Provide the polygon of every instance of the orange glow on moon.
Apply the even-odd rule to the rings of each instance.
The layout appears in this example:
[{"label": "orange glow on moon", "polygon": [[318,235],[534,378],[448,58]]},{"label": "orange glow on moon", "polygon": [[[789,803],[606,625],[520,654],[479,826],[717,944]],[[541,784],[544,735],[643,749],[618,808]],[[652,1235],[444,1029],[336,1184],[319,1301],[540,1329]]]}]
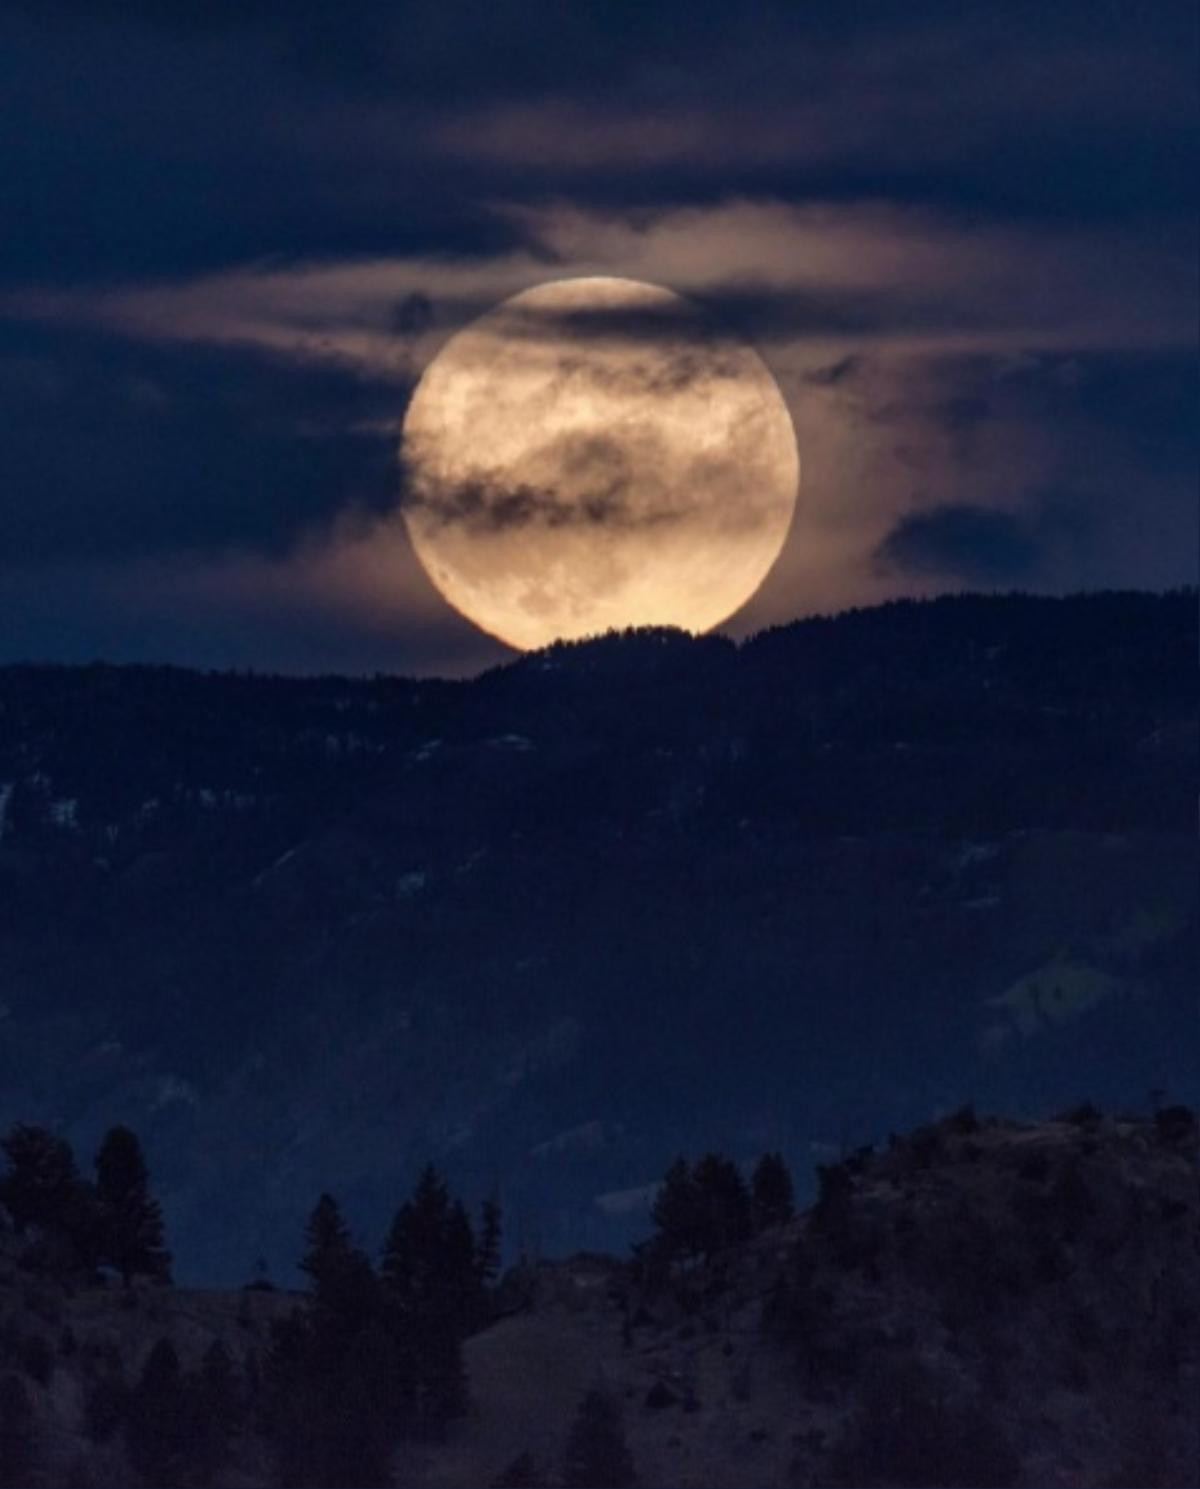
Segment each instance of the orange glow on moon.
[{"label": "orange glow on moon", "polygon": [[424,372],[405,416],[401,444],[404,520],[418,559],[444,598],[479,627],[520,650],[630,626],[670,625],[701,633],[724,621],[752,596],[774,564],[788,533],[798,489],[799,462],[791,420],[775,381],[759,356],[682,296],[649,284],[612,277],[553,281],[511,297],[452,337]]}]

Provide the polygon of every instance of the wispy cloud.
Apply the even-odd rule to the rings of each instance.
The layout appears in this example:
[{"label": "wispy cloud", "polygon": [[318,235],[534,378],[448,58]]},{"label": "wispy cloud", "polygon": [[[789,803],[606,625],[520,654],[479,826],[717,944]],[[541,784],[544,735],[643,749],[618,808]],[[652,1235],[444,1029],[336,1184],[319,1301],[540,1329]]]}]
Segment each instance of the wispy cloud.
[{"label": "wispy cloud", "polygon": [[[300,368],[327,367],[373,391],[355,426],[344,403],[345,426],[393,445],[410,387],[447,338],[497,301],[547,279],[600,273],[649,280],[695,297],[759,346],[788,399],[802,456],[801,495],[789,542],[764,587],[731,626],[738,633],[803,612],[936,590],[947,582],[1061,584],[1179,582],[1179,555],[1194,550],[1195,517],[1185,450],[1170,468],[1149,469],[1115,394],[1101,423],[1088,403],[1096,367],[1124,357],[1173,362],[1191,345],[1197,298],[1190,225],[1171,222],[1156,234],[1124,228],[974,221],[958,215],[875,203],[808,205],[734,199],[719,206],[630,211],[587,210],[567,204],[494,208],[516,246],[475,256],[393,256],[320,263],[266,262],[174,283],[9,294],[0,308],[7,317],[74,330],[89,327],[139,343],[212,345]],[[396,624],[423,585],[394,512],[364,521],[296,529],[278,559],[235,557],[188,572],[197,595],[225,597],[232,615],[251,605],[332,609],[369,628],[368,613]],[[554,492],[522,488],[489,502],[456,495],[455,520],[493,521],[518,514],[556,521]],[[1065,488],[1088,491],[1086,529],[1042,520],[1037,492]],[[1157,513],[1158,539],[1127,515],[1132,490]],[[597,517],[618,520],[614,497]]]},{"label": "wispy cloud", "polygon": [[1197,300],[1193,228],[1167,223],[1157,236],[1125,229],[975,223],[947,214],[875,204],[794,206],[772,201],[732,201],[719,206],[608,213],[568,206],[496,208],[526,241],[523,247],[487,256],[446,258],[402,256],[329,263],[262,263],[177,283],[71,290],[32,290],[5,295],[0,310],[11,318],[100,326],[130,337],[238,345],[302,361],[328,361],[400,384],[410,382],[446,336],[502,298],[550,278],[605,273],[660,283],[706,301],[752,339],[773,347],[841,343],[844,349],[884,347],[950,353],[1184,346],[1192,340]]}]

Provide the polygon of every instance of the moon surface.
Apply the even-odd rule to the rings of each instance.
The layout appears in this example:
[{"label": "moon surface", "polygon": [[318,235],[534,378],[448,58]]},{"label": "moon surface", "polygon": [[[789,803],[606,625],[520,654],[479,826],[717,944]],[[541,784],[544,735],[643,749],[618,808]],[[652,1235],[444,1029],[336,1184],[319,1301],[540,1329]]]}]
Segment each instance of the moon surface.
[{"label": "moon surface", "polygon": [[761,358],[688,299],[655,285],[626,279],[593,277],[551,281],[508,298],[449,339],[423,374],[405,416],[401,441],[402,513],[418,559],[445,599],[480,628],[519,650],[633,626],[670,625],[701,633],[725,620],[753,595],[778,557],[789,529],[798,489],[799,463],[792,423],[779,389]]}]

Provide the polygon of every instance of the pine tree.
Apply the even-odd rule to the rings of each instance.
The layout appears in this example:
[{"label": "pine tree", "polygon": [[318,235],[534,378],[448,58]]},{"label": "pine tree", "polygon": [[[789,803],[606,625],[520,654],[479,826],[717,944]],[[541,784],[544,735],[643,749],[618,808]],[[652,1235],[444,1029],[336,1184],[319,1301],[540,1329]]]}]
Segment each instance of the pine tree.
[{"label": "pine tree", "polygon": [[699,1198],[690,1166],[682,1156],[670,1165],[653,1203],[651,1215],[657,1229],[656,1241],[668,1259],[689,1258],[700,1249],[700,1219]]},{"label": "pine tree", "polygon": [[756,1232],[788,1222],[794,1216],[794,1192],[791,1176],[782,1155],[777,1152],[764,1154],[754,1169],[751,1182],[753,1224]]},{"label": "pine tree", "polygon": [[381,1271],[394,1299],[403,1310],[442,1312],[458,1320],[463,1330],[476,1315],[480,1284],[479,1252],[470,1219],[461,1202],[451,1200],[447,1188],[432,1165],[426,1165],[411,1199],[402,1205],[395,1216],[384,1245]]},{"label": "pine tree", "polygon": [[502,1216],[500,1205],[493,1196],[484,1200],[481,1210],[480,1233],[477,1251],[477,1271],[480,1283],[485,1289],[494,1286],[499,1277],[501,1268]]},{"label": "pine tree", "polygon": [[263,1372],[261,1427],[271,1446],[276,1483],[284,1489],[383,1489],[390,1484],[389,1459],[398,1432],[402,1394],[394,1342],[378,1317],[350,1336],[340,1330],[337,1320],[314,1305],[306,1314],[299,1311],[273,1325]]},{"label": "pine tree", "polygon": [[392,1483],[390,1460],[400,1424],[399,1409],[402,1393],[395,1341],[380,1318],[376,1318],[354,1339],[354,1347],[341,1372],[335,1395],[335,1422],[329,1436],[329,1482],[355,1489],[384,1489]]},{"label": "pine tree", "polygon": [[472,1331],[482,1311],[483,1291],[478,1272],[476,1240],[469,1216],[463,1204],[456,1200],[451,1206],[446,1225],[443,1249],[440,1285],[443,1290],[447,1311],[454,1320],[458,1331],[464,1336]]},{"label": "pine tree", "polygon": [[723,1156],[710,1153],[697,1162],[693,1177],[698,1201],[700,1234],[699,1245],[706,1256],[711,1257],[746,1239],[751,1232],[751,1207],[750,1194],[735,1164]]},{"label": "pine tree", "polygon": [[336,1200],[327,1192],[320,1196],[310,1216],[306,1231],[306,1250],[299,1266],[311,1279],[313,1299],[319,1314],[337,1322],[344,1332],[352,1332],[365,1326],[378,1311],[379,1303],[377,1281],[366,1253],[354,1245]]},{"label": "pine tree", "polygon": [[322,1193],[309,1217],[305,1231],[306,1251],[298,1266],[310,1278],[315,1293],[319,1293],[322,1286],[330,1281],[352,1247],[352,1240],[336,1199],[328,1193]]},{"label": "pine tree", "polygon": [[380,1489],[390,1483],[389,1459],[406,1398],[396,1337],[386,1323],[388,1313],[379,1283],[367,1255],[354,1243],[334,1197],[321,1195],[306,1227],[306,1250],[300,1265],[311,1281],[311,1306],[276,1325],[263,1371],[262,1423],[273,1446],[278,1483],[300,1489]]},{"label": "pine tree", "polygon": [[397,1435],[400,1395],[394,1342],[377,1317],[356,1335],[335,1370],[321,1370],[313,1383],[320,1395],[316,1413],[320,1424],[316,1453],[321,1466],[317,1482],[325,1489],[386,1489],[391,1484],[390,1463],[392,1445]]},{"label": "pine tree", "polygon": [[183,1483],[188,1455],[188,1402],[178,1356],[170,1339],[162,1338],[152,1349],[129,1399],[125,1422],[125,1442],[131,1465],[148,1486]]},{"label": "pine tree", "polygon": [[42,1127],[17,1123],[0,1142],[10,1164],[0,1180],[0,1203],[7,1209],[17,1234],[35,1238],[23,1254],[25,1264],[56,1273],[93,1270],[99,1258],[97,1209],[93,1188],[80,1178],[69,1143]]},{"label": "pine tree", "polygon": [[618,1406],[606,1392],[593,1388],[584,1398],[568,1435],[563,1464],[563,1484],[569,1489],[629,1489],[636,1481],[633,1460],[625,1439]]},{"label": "pine tree", "polygon": [[317,1407],[321,1398],[310,1386],[312,1325],[307,1313],[297,1309],[283,1318],[273,1321],[263,1364],[257,1425],[271,1446],[276,1482],[281,1485],[302,1486],[310,1482],[306,1475],[315,1452],[319,1433]]},{"label": "pine tree", "polygon": [[0,1145],[9,1163],[8,1171],[0,1178],[0,1201],[7,1210],[18,1235],[23,1235],[30,1229],[61,1224],[69,1213],[81,1185],[72,1150],[66,1141],[43,1127],[16,1123],[0,1141]]},{"label": "pine tree", "polygon": [[203,1358],[198,1375],[191,1387],[192,1457],[196,1478],[201,1485],[214,1485],[228,1456],[231,1438],[240,1424],[242,1410],[236,1368],[228,1350],[220,1339],[212,1341]]},{"label": "pine tree", "polygon": [[393,1220],[384,1247],[381,1267],[393,1333],[422,1428],[435,1430],[465,1409],[467,1396],[461,1341],[479,1315],[481,1293],[475,1240],[469,1218],[461,1203],[451,1201],[449,1191],[431,1163],[423,1170],[412,1198],[401,1206]]},{"label": "pine tree", "polygon": [[444,1250],[451,1226],[451,1202],[447,1187],[431,1163],[423,1170],[411,1199],[402,1205],[394,1218],[384,1245],[382,1273],[403,1306],[413,1306],[439,1295],[443,1290],[446,1264]]},{"label": "pine tree", "polygon": [[316,1308],[294,1313],[273,1323],[263,1374],[262,1428],[271,1448],[275,1483],[282,1489],[332,1489],[332,1477],[327,1471],[331,1425],[337,1406],[335,1397],[340,1388],[340,1357],[331,1363],[316,1343],[317,1327],[313,1315]]},{"label": "pine tree", "polygon": [[166,1247],[161,1205],[150,1195],[148,1174],[140,1143],[133,1130],[119,1124],[108,1131],[96,1157],[96,1195],[100,1210],[100,1259],[116,1268],[128,1288],[134,1275],[144,1275],[163,1282],[171,1282],[170,1254]]}]

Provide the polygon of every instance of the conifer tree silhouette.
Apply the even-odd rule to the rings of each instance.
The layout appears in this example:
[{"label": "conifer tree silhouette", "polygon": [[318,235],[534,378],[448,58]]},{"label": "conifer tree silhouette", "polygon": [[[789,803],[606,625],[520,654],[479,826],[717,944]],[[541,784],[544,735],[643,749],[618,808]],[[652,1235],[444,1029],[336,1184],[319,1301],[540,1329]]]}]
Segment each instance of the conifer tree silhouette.
[{"label": "conifer tree silhouette", "polygon": [[119,1125],[108,1130],[96,1158],[96,1198],[99,1206],[101,1259],[117,1268],[127,1288],[134,1275],[144,1275],[169,1283],[171,1258],[166,1246],[161,1205],[150,1195],[148,1175],[140,1143],[130,1128]]}]

